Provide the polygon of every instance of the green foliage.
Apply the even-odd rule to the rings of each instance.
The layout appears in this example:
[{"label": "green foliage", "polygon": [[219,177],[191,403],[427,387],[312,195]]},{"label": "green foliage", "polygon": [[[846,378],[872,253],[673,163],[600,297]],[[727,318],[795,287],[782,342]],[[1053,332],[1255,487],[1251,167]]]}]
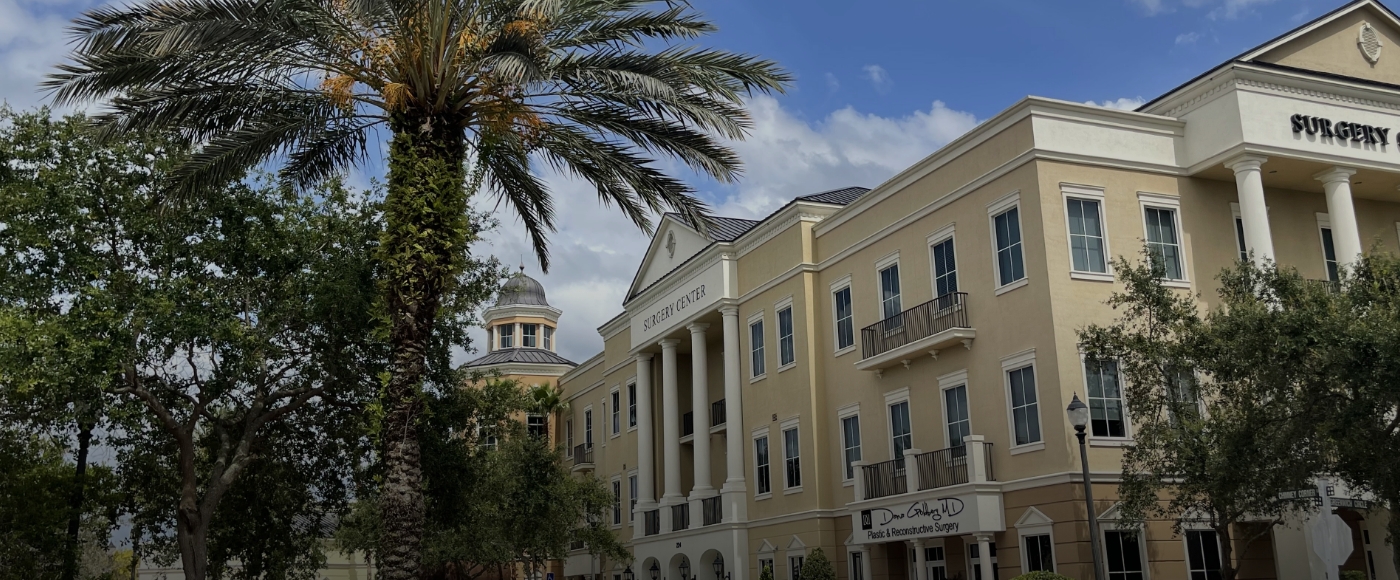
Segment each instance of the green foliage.
[{"label": "green foliage", "polygon": [[774,574],[771,566],[763,566],[760,572],[759,580],[774,580]]},{"label": "green foliage", "polygon": [[1049,571],[1041,570],[1026,573],[1013,578],[1012,580],[1074,580],[1072,578]]},{"label": "green foliage", "polygon": [[1368,580],[1369,577],[1366,572],[1358,570],[1342,570],[1340,573],[1340,580]]},{"label": "green foliage", "polygon": [[831,562],[827,557],[822,549],[819,547],[814,549],[807,556],[801,569],[800,576],[803,580],[835,580],[836,576],[835,571]]}]

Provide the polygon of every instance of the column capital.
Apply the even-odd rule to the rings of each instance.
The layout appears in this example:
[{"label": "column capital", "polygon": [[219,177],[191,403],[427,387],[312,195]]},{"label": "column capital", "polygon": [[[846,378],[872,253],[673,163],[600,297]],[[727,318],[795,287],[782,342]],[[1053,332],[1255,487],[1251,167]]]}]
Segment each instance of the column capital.
[{"label": "column capital", "polygon": [[641,361],[651,361],[654,357],[654,353],[646,352],[640,352],[635,355],[636,359],[640,362]]},{"label": "column capital", "polygon": [[1264,156],[1251,154],[1244,154],[1226,161],[1224,166],[1237,173],[1252,170],[1259,170],[1263,163],[1267,162],[1268,158]]},{"label": "column capital", "polygon": [[981,533],[973,534],[975,541],[980,542],[987,542],[989,543],[994,542],[994,538],[993,534]]},{"label": "column capital", "polygon": [[661,340],[656,343],[664,349],[673,349],[680,344],[680,339],[668,339],[670,338]]},{"label": "column capital", "polygon": [[687,326],[687,328],[692,334],[703,334],[711,325],[707,323],[693,323]]},{"label": "column capital", "polygon": [[739,307],[736,305],[724,305],[719,308],[719,311],[725,316],[730,316],[737,317],[739,313]]},{"label": "column capital", "polygon": [[1356,169],[1339,166],[1335,166],[1313,175],[1314,179],[1326,183],[1330,183],[1344,181],[1349,181],[1350,177],[1356,173]]}]

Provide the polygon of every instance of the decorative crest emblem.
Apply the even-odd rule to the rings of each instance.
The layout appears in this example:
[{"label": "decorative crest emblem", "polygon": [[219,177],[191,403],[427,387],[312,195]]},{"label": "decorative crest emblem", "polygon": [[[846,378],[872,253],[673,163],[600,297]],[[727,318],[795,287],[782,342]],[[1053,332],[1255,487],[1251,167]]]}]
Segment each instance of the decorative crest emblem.
[{"label": "decorative crest emblem", "polygon": [[1375,64],[1380,57],[1381,51],[1383,44],[1380,35],[1376,29],[1367,22],[1363,22],[1360,26],[1358,40],[1358,45],[1361,51],[1368,61]]},{"label": "decorative crest emblem", "polygon": [[676,244],[674,232],[668,232],[666,247],[668,251],[668,258],[673,258],[675,250]]}]

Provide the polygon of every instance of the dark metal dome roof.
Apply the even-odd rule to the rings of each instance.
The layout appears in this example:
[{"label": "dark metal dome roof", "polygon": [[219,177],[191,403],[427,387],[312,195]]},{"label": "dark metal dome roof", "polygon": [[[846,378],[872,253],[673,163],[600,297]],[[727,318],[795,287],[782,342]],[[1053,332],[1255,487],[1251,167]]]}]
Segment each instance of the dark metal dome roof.
[{"label": "dark metal dome roof", "polygon": [[522,271],[516,273],[504,283],[499,292],[496,306],[517,305],[529,305],[548,306],[544,289],[538,281],[524,274],[522,266]]}]

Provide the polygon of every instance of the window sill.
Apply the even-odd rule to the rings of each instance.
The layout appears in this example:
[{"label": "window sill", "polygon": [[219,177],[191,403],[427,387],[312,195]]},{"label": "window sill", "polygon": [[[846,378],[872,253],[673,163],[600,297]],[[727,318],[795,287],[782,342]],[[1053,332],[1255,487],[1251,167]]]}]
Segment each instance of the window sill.
[{"label": "window sill", "polygon": [[1098,438],[1090,437],[1088,441],[1088,446],[1093,447],[1116,448],[1123,448],[1133,446],[1134,442],[1132,438]]},{"label": "window sill", "polygon": [[843,480],[842,485],[844,487],[853,487],[855,482],[854,479],[849,479],[847,480]]},{"label": "window sill", "polygon": [[752,377],[751,378],[749,382],[752,384],[760,381],[765,379],[766,378],[766,374],[762,374],[764,375],[760,375]]},{"label": "window sill", "polygon": [[711,426],[709,432],[711,435],[723,432],[727,432],[727,423],[720,423],[722,424]]},{"label": "window sill", "polygon": [[795,361],[782,366],[776,372],[781,373],[796,367]]},{"label": "window sill", "polygon": [[1012,455],[1016,455],[1043,450],[1045,448],[1045,444],[1042,440],[1041,442],[1027,444],[1010,448],[1008,452]]},{"label": "window sill", "polygon": [[1028,285],[1028,278],[1022,278],[1022,279],[1015,281],[1003,286],[999,287],[995,290],[995,295],[999,296],[1025,286]]},{"label": "window sill", "polygon": [[839,357],[850,353],[856,351],[856,346],[854,343],[848,346],[837,350],[833,353],[833,357]]},{"label": "window sill", "polygon": [[1114,282],[1115,280],[1112,273],[1101,273],[1091,272],[1071,271],[1069,276],[1073,279],[1089,281],[1104,282]]},{"label": "window sill", "polygon": [[789,495],[799,493],[803,491],[803,486],[796,486],[798,487],[788,488],[783,491],[783,495]]},{"label": "window sill", "polygon": [[1163,279],[1161,281],[1163,286],[1171,288],[1191,289],[1191,284],[1189,280],[1175,280]]},{"label": "window sill", "polygon": [[631,433],[637,430],[637,426],[635,425],[631,425],[627,430],[628,433]]},{"label": "window sill", "polygon": [[610,438],[615,439],[621,436],[621,433],[617,432],[615,432],[610,435]]},{"label": "window sill", "polygon": [[759,501],[771,499],[773,493],[769,492],[767,493],[757,494],[754,496],[754,500]]}]

